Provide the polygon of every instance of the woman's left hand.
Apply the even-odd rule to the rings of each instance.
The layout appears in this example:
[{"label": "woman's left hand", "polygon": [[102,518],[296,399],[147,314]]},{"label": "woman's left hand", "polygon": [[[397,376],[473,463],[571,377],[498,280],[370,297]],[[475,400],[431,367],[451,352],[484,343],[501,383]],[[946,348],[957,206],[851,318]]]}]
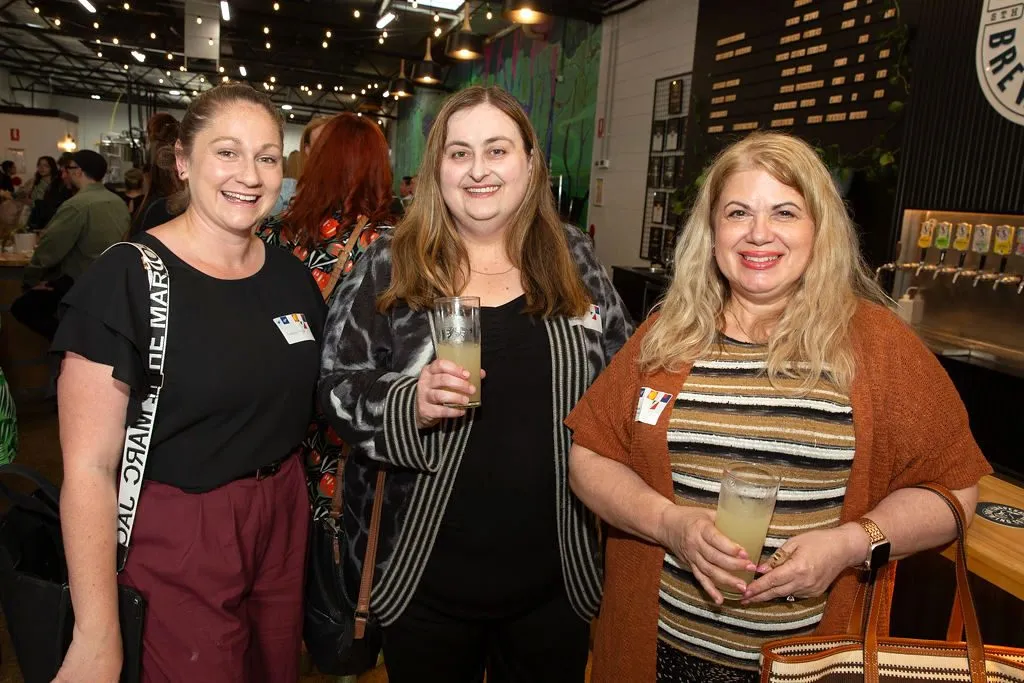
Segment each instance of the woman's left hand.
[{"label": "woman's left hand", "polygon": [[768,561],[757,569],[764,574],[750,583],[742,600],[743,604],[765,602],[790,596],[797,598],[813,598],[823,594],[846,567],[859,566],[865,559],[868,547],[868,537],[858,525],[854,523],[831,529],[811,531],[791,538]]}]

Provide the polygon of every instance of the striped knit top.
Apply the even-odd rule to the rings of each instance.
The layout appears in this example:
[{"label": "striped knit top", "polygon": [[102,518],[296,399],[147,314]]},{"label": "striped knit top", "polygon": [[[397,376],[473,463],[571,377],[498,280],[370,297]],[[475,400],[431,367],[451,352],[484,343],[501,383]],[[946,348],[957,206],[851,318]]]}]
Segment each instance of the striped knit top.
[{"label": "striped knit top", "polygon": [[[765,560],[790,537],[810,530],[837,527],[854,453],[854,431],[850,399],[824,380],[809,393],[797,395],[786,391],[799,385],[799,380],[780,380],[773,387],[765,373],[767,347],[723,339],[718,353],[695,364],[672,408],[667,436],[676,503],[715,509],[723,468],[739,460],[763,465],[781,475],[781,485],[761,560]],[[811,633],[823,615],[826,596],[792,602],[777,601],[745,607],[731,600],[714,606],[683,563],[666,553],[659,592],[659,640],[677,651],[734,668],[756,670],[761,643],[778,638]]]}]

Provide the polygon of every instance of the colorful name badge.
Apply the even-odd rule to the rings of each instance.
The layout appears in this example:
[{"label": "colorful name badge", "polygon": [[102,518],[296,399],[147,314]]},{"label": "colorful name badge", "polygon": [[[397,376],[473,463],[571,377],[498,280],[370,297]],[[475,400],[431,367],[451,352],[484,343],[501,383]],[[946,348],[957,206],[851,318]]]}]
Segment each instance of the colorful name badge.
[{"label": "colorful name badge", "polygon": [[673,396],[671,393],[663,392],[647,387],[643,387],[640,392],[635,415],[635,421],[650,425],[656,425],[660,416],[666,407],[672,400]]},{"label": "colorful name badge", "polygon": [[305,341],[316,341],[304,314],[298,313],[294,313],[289,315],[274,318],[274,323],[290,345]]},{"label": "colorful name badge", "polygon": [[571,324],[584,327],[598,332],[602,332],[603,328],[600,307],[593,303],[589,308],[586,314],[578,318],[571,319]]}]

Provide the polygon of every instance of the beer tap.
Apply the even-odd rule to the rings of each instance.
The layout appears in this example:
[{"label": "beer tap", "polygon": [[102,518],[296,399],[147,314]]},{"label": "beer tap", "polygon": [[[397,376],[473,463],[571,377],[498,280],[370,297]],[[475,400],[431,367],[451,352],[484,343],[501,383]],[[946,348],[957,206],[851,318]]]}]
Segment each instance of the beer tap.
[{"label": "beer tap", "polygon": [[988,253],[991,247],[992,226],[987,224],[978,224],[974,228],[971,244],[971,251],[979,255],[979,259],[978,266],[973,269],[964,269],[957,272],[954,276],[954,283],[961,275],[968,276],[975,276],[974,286],[976,286],[978,279],[984,272],[986,262]]},{"label": "beer tap", "polygon": [[897,268],[897,263],[893,262],[889,262],[880,266],[876,268],[874,278],[877,283],[880,278],[882,272],[894,272]]},{"label": "beer tap", "polygon": [[[952,242],[952,246],[955,251],[959,252],[959,258],[956,266],[943,266],[937,269],[933,275],[933,279],[938,277],[941,274],[951,274],[955,273],[953,281],[955,283],[963,269],[966,257],[970,250],[970,240],[973,229],[973,224],[962,222],[956,226]],[[944,252],[940,257],[940,263],[945,254]]]},{"label": "beer tap", "polygon": [[[979,273],[975,278],[974,287],[980,281],[994,281],[993,290],[997,290],[1001,279],[1006,275],[1005,270],[1008,263],[1008,258],[1012,251],[1014,236],[1014,227],[1009,225],[999,225],[993,230],[994,242],[992,253],[1001,257],[999,268],[994,271]],[[980,265],[979,270],[984,268]]]},{"label": "beer tap", "polygon": [[915,273],[915,277],[920,276],[923,271],[933,272],[933,280],[937,277],[939,271],[943,266],[947,251],[950,247],[952,232],[952,223],[945,221],[936,225],[935,229],[934,246],[940,250],[937,263],[931,264],[926,264],[922,263],[917,269]]},{"label": "beer tap", "polygon": [[[997,253],[1005,253],[1001,262],[1000,273],[1004,271],[1008,258],[1011,253],[1015,256],[1017,261],[1024,256],[1024,227],[1016,227],[1016,244],[1012,247],[1014,240],[1014,228],[1010,226],[997,226],[995,234],[996,245],[994,249]],[[994,291],[1001,285],[1013,286],[1018,284],[1017,291],[1019,295],[1024,289],[1024,275],[1017,273],[1004,274],[995,281],[993,287]]]},{"label": "beer tap", "polygon": [[936,223],[935,219],[930,219],[922,223],[918,236],[917,245],[920,249],[920,253],[918,261],[898,264],[898,269],[906,271],[915,270],[915,277],[919,275],[925,264],[927,253],[933,242],[934,238]]}]

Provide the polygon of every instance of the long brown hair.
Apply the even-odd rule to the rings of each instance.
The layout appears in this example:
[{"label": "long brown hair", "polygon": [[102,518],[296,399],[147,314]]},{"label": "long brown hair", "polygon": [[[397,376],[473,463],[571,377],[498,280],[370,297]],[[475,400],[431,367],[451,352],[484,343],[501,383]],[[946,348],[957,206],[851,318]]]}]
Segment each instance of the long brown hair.
[{"label": "long brown hair", "polygon": [[355,223],[359,215],[367,216],[371,225],[389,220],[390,214],[392,175],[390,167],[387,141],[377,124],[369,118],[346,112],[332,118],[319,135],[315,152],[307,158],[293,202],[282,219],[288,233],[296,243],[310,248],[320,240],[318,230],[322,221],[338,210],[344,214],[336,231],[341,234]]},{"label": "long brown hair", "polygon": [[513,97],[501,88],[473,86],[453,94],[444,103],[429,133],[425,153],[419,170],[417,192],[408,212],[395,231],[392,246],[392,278],[390,286],[378,299],[379,310],[387,310],[403,300],[413,310],[429,309],[435,297],[460,295],[469,280],[469,261],[467,252],[443,197],[440,186],[440,171],[450,119],[456,112],[488,103],[507,115],[518,127],[526,154],[532,158],[532,169],[523,201],[513,216],[504,236],[506,254],[514,266],[519,267],[526,298],[525,312],[544,315],[583,315],[590,301],[570,252],[562,223],[556,209],[550,187],[549,172],[535,132],[523,108]]}]

